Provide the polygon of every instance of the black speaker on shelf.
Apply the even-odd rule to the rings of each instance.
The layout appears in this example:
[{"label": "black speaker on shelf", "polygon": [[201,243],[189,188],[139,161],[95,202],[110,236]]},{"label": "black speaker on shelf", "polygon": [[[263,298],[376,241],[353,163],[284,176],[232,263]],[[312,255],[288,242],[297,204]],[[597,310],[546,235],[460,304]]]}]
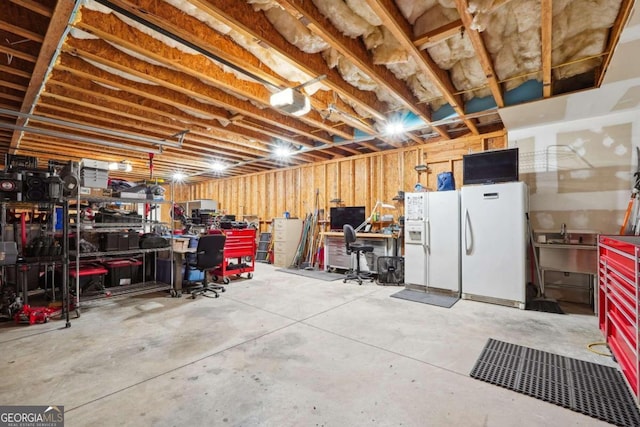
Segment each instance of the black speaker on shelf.
[{"label": "black speaker on shelf", "polygon": [[24,201],[33,201],[37,202],[50,200],[49,193],[48,173],[39,172],[33,171],[35,172],[29,172],[24,175]]},{"label": "black speaker on shelf", "polygon": [[16,173],[0,172],[0,200],[5,201],[22,201],[23,185],[22,176],[20,173]]}]

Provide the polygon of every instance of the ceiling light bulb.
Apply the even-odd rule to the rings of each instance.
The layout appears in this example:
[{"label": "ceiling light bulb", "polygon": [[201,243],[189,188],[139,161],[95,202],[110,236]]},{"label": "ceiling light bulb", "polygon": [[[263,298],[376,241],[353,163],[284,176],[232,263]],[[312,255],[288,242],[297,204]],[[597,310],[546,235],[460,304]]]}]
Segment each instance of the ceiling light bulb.
[{"label": "ceiling light bulb", "polygon": [[400,122],[389,122],[386,127],[387,134],[391,135],[398,134],[404,132],[404,127],[402,123]]},{"label": "ceiling light bulb", "polygon": [[291,152],[289,148],[288,147],[280,146],[275,149],[274,154],[278,157],[285,158],[290,156],[291,154]]},{"label": "ceiling light bulb", "polygon": [[175,172],[177,173],[174,173],[172,178],[173,178],[174,181],[179,182],[184,180],[186,176],[184,174],[180,172]]},{"label": "ceiling light bulb", "polygon": [[220,162],[214,162],[211,166],[211,168],[213,171],[220,172],[224,171],[227,167],[227,166]]}]

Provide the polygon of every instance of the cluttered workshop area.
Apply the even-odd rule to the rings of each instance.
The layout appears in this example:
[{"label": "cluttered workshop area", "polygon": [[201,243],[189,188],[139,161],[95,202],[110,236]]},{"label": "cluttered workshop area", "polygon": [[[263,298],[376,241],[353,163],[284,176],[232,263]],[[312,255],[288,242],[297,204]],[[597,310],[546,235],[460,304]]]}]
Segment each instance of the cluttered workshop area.
[{"label": "cluttered workshop area", "polygon": [[6,0],[0,3],[0,277],[0,424],[15,425],[40,419],[50,425],[234,425],[469,425],[640,425],[640,296],[640,20],[635,0]]}]

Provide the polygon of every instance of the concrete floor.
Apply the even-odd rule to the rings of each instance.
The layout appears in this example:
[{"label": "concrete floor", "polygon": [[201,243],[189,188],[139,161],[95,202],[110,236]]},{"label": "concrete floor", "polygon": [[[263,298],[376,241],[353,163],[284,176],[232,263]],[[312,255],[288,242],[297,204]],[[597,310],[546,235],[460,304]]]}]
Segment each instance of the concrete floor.
[{"label": "concrete floor", "polygon": [[602,340],[595,316],[538,313],[464,300],[447,309],[388,297],[403,288],[317,280],[280,272],[270,265],[257,264],[254,280],[235,279],[221,298],[173,299],[161,293],[111,301],[106,305],[88,309],[66,330],[62,321],[30,326],[0,325],[0,404],[64,405],[66,426],[156,425],[161,426],[537,426],[593,426],[606,424],[557,406],[470,378],[469,373],[489,337],[614,367],[612,359],[589,352],[586,345]]}]

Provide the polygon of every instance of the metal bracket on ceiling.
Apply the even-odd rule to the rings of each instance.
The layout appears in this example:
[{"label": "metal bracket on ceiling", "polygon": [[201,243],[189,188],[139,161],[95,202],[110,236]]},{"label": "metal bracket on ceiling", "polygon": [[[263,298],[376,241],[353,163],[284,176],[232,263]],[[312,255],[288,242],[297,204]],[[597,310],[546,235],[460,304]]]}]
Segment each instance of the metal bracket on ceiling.
[{"label": "metal bracket on ceiling", "polygon": [[291,89],[295,90],[299,90],[307,86],[315,83],[325,79],[327,77],[326,73],[315,78],[291,88]]},{"label": "metal bracket on ceiling", "polygon": [[185,137],[188,132],[189,134],[190,130],[188,129],[186,129],[171,135],[171,138],[178,138],[178,143],[180,149],[182,145]]}]

